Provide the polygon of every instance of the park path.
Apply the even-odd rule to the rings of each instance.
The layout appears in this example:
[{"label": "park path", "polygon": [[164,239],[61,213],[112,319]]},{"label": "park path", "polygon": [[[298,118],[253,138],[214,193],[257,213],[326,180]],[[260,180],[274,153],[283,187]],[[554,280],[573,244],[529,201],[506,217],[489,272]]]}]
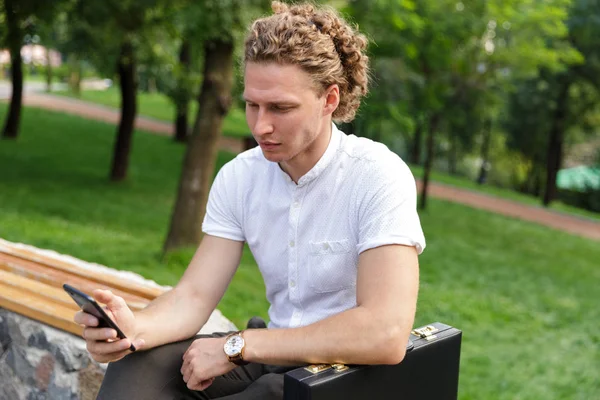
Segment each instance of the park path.
[{"label": "park path", "polygon": [[[83,101],[63,96],[34,92],[25,92],[23,100],[25,105],[63,112],[70,114],[77,115],[85,118],[114,124],[118,124],[120,119],[120,110],[110,107]],[[174,135],[174,128],[173,123],[169,123],[155,119],[141,116],[138,115],[135,122],[136,129],[143,130],[157,134],[168,136]],[[226,137],[220,137],[219,148],[227,150],[237,154],[243,150],[243,145],[242,141],[234,138]]]},{"label": "park path", "polygon": [[[512,217],[540,224],[577,235],[600,241],[600,222],[588,218],[575,216],[488,195],[470,190],[432,182],[428,191],[431,196]],[[61,96],[30,92],[26,92],[24,98],[25,105],[60,111],[110,123],[117,124],[120,117],[120,111],[116,109]],[[163,135],[173,135],[173,129],[172,124],[145,117],[137,117],[136,122],[136,128]],[[227,137],[220,137],[220,148],[237,153],[243,150],[243,144],[241,140]]]}]

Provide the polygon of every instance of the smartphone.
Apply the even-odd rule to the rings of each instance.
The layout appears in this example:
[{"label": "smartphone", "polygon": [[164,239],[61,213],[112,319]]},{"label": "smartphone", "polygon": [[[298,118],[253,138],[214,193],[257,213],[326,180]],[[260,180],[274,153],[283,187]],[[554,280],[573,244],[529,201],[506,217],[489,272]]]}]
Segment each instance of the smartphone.
[{"label": "smartphone", "polygon": [[[98,319],[99,323],[97,327],[100,328],[112,328],[117,332],[117,336],[121,339],[125,339],[126,337],[120,329],[105,312],[101,306],[90,296],[67,284],[63,284],[63,288],[79,306],[83,311],[92,315]],[[135,345],[131,344],[130,349],[132,351],[136,351]]]}]

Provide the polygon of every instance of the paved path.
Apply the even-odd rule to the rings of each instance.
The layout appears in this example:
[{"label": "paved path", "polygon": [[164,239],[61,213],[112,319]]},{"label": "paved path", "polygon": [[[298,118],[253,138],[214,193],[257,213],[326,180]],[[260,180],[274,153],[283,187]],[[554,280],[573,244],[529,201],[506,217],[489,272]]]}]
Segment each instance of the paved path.
[{"label": "paved path", "polygon": [[[553,228],[600,241],[600,222],[585,218],[570,215],[488,195],[469,190],[436,183],[431,183],[429,192],[431,196],[485,210],[545,225]],[[25,104],[38,107],[70,113],[88,118],[116,124],[119,120],[120,114],[119,110],[65,97],[38,93],[34,91],[27,90],[24,99]],[[139,117],[135,120],[137,128],[163,135],[173,135],[173,125],[171,124],[145,117]],[[233,138],[221,137],[220,147],[236,153],[241,151],[243,147],[241,141]]]},{"label": "paved path", "polygon": [[[63,112],[113,124],[118,124],[120,117],[120,110],[110,107],[87,102],[63,96],[40,93],[40,90],[44,90],[45,84],[28,83],[24,91],[23,101],[25,105]],[[175,133],[173,124],[151,118],[138,116],[135,123],[135,128],[158,134],[171,136]],[[244,149],[242,141],[228,137],[221,137],[219,142],[220,148],[228,150],[237,154]],[[0,99],[7,99],[10,95],[10,87],[5,84],[0,84]]]},{"label": "paved path", "polygon": [[[539,207],[529,205],[506,199],[503,199],[482,193],[447,185],[436,183],[431,183],[429,189],[429,194],[434,197],[471,206],[477,208],[545,225],[553,228],[596,240],[600,240],[600,222],[588,218],[575,216]],[[419,189],[421,187],[420,182],[418,182]]]}]

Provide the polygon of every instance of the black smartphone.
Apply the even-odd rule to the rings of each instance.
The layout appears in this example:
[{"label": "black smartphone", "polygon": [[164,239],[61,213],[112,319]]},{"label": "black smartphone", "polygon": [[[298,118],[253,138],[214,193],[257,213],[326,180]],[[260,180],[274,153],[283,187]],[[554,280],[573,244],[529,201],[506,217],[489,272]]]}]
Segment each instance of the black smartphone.
[{"label": "black smartphone", "polygon": [[[83,311],[92,315],[98,319],[99,323],[97,327],[100,328],[112,328],[117,332],[117,336],[121,339],[125,339],[126,337],[120,329],[105,312],[101,306],[90,296],[67,284],[63,284],[63,288],[79,306]],[[136,351],[135,345],[131,344],[130,349],[132,351]]]}]

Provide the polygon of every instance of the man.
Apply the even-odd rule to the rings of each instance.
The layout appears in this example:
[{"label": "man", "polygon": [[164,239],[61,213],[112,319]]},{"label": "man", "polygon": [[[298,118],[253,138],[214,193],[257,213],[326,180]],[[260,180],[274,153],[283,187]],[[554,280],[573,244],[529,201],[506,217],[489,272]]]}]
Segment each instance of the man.
[{"label": "man", "polygon": [[[283,372],[295,366],[311,363],[396,364],[402,360],[415,312],[418,284],[418,254],[426,247],[416,210],[416,184],[406,164],[381,144],[341,133],[332,122],[352,120],[368,84],[368,60],[364,53],[367,41],[332,11],[307,5],[288,6],[273,2],[274,15],[254,22],[245,44],[244,75],[247,123],[259,147],[241,154],[221,169],[212,187],[203,228],[206,235],[177,286],[134,315],[122,299],[107,291],[94,291],[95,298],[104,304],[128,339],[117,340],[114,330],[93,328],[98,321],[86,313],[77,313],[75,321],[87,326],[84,333],[90,353],[98,362],[111,362],[98,398],[115,399],[177,398],[282,399]],[[248,244],[264,277],[269,303],[269,329],[252,329],[237,333],[195,337],[221,299],[239,264],[244,242]],[[140,351],[132,354],[128,349],[132,342]]]}]

